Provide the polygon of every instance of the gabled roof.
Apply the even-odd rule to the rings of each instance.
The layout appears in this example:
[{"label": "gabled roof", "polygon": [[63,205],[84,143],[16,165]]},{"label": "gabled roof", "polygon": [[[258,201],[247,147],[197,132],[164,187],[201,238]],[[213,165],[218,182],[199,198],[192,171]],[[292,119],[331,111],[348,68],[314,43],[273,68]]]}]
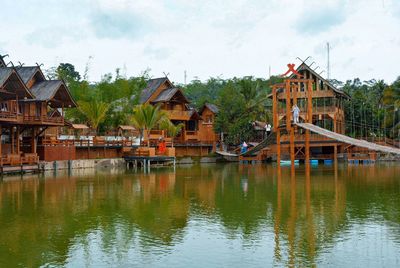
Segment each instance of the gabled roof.
[{"label": "gabled roof", "polygon": [[[321,80],[326,84],[327,84],[330,89],[331,89],[336,93],[340,95],[342,95],[348,98],[351,98],[348,94],[343,91],[338,89],[334,86],[326,79],[316,72],[309,66],[305,63],[303,62],[296,70],[299,72],[303,70],[307,70],[310,72],[320,80]],[[291,78],[295,78],[296,76],[297,75],[293,74],[289,77]]]},{"label": "gabled roof", "polygon": [[63,103],[67,107],[75,107],[77,106],[64,83],[60,80],[47,80],[49,81],[44,81],[36,83],[30,90],[33,93],[37,100],[46,101],[54,101],[50,106],[57,108],[61,108]]},{"label": "gabled roof", "polygon": [[198,112],[194,109],[190,109],[192,110],[189,110],[189,116],[188,121],[189,119],[200,120],[201,118],[201,117]]},{"label": "gabled roof", "polygon": [[89,127],[87,125],[83,124],[71,124],[71,127],[74,129],[89,129]]},{"label": "gabled roof", "polygon": [[212,112],[215,114],[217,114],[219,112],[219,108],[214,104],[209,103],[205,103],[201,108],[199,112],[201,114],[204,110],[206,107]]},{"label": "gabled roof", "polygon": [[180,89],[176,88],[168,88],[164,90],[157,96],[158,97],[151,102],[153,103],[170,101],[174,96],[176,96],[178,93],[182,99],[183,97],[183,101],[187,103],[189,103],[189,102]]},{"label": "gabled roof", "polygon": [[12,69],[10,68],[0,68],[0,87],[2,87],[7,80],[11,74],[12,73]]},{"label": "gabled roof", "polygon": [[43,74],[38,66],[24,66],[20,67],[16,67],[16,69],[21,78],[26,85],[34,76],[37,72],[42,79],[40,80],[44,81],[45,79],[44,75]]},{"label": "gabled roof", "polygon": [[27,88],[15,69],[16,68],[10,67],[0,67],[0,85],[3,89],[8,88],[8,92],[9,91],[16,94],[21,98],[30,97],[28,98],[33,98],[32,94],[31,93]]},{"label": "gabled roof", "polygon": [[166,82],[169,83],[169,86],[173,86],[172,84],[167,77],[164,77],[160,78],[150,79],[147,83],[147,85],[145,89],[143,89],[143,90],[140,97],[140,103],[145,103],[152,95],[162,84]]}]

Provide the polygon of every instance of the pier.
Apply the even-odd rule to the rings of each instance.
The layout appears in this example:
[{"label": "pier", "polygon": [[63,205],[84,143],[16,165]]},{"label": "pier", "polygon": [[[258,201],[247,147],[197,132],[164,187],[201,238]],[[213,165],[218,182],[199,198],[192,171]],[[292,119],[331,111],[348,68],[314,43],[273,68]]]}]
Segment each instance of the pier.
[{"label": "pier", "polygon": [[125,156],[123,157],[126,163],[126,167],[128,168],[132,167],[136,170],[138,167],[142,167],[144,171],[149,171],[152,164],[155,164],[168,165],[172,163],[175,168],[176,162],[176,157],[170,156],[138,156],[132,155],[134,156]]}]

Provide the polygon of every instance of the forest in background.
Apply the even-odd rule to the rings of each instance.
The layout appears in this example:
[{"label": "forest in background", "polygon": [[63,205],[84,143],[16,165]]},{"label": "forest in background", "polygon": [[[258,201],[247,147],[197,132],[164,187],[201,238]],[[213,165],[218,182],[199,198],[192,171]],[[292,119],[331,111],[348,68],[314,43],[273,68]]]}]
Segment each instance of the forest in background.
[{"label": "forest in background", "polygon": [[[114,74],[105,74],[99,82],[88,83],[87,69],[83,75],[76,71],[74,66],[69,63],[62,63],[58,66],[45,71],[50,78],[64,79],[79,107],[70,109],[66,113],[66,118],[72,122],[88,124],[101,135],[116,128],[120,125],[130,124],[130,119],[135,105],[139,104],[139,97],[142,91],[146,86],[146,82],[150,77],[147,71],[136,77],[124,77],[118,68]],[[224,79],[217,77],[202,81],[196,79],[185,85],[181,84],[175,84],[182,89],[190,101],[192,106],[198,109],[206,102],[216,104],[219,108],[219,113],[215,123],[215,131],[229,133],[227,142],[236,144],[243,140],[250,140],[254,133],[251,123],[255,121],[272,122],[272,101],[267,97],[271,92],[271,85],[281,81],[281,77],[273,76],[269,79],[251,77]],[[376,80],[362,81],[358,78],[344,82],[332,80],[330,82],[350,95],[351,101],[345,101],[346,130],[347,134],[354,137],[388,137],[398,139],[400,134],[400,77],[388,85],[384,80]]]}]

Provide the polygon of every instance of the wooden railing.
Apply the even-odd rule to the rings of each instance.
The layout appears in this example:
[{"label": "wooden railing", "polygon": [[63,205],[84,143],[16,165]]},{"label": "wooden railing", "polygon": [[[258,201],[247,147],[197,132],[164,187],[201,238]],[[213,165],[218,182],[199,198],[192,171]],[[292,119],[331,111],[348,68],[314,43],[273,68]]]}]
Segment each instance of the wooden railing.
[{"label": "wooden railing", "polygon": [[47,115],[39,116],[23,115],[23,121],[26,122],[39,122],[56,123],[62,123],[64,122],[64,118],[62,117],[48,117]]},{"label": "wooden railing", "polygon": [[17,119],[17,104],[15,100],[12,100],[8,101],[4,101],[0,103],[0,119],[15,120]]},{"label": "wooden railing", "polygon": [[45,146],[66,146],[87,147],[99,146],[110,147],[129,147],[133,145],[133,142],[129,140],[112,141],[106,140],[79,140],[75,139],[67,140],[62,140],[54,138],[45,138],[47,139],[43,139],[41,144]]},{"label": "wooden railing", "polygon": [[35,153],[24,153],[23,155],[17,154],[9,154],[1,156],[0,161],[0,166],[8,165],[13,166],[27,164],[37,164],[39,161],[39,156]]},{"label": "wooden railing", "polygon": [[188,119],[190,116],[190,111],[171,110],[165,110],[167,113],[169,118],[172,119],[183,119],[181,120]]}]

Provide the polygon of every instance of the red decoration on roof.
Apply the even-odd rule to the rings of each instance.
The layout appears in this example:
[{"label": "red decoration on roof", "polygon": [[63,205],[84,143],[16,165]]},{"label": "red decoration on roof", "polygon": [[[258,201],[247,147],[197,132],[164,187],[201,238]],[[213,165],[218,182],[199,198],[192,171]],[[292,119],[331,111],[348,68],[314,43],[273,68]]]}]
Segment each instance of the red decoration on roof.
[{"label": "red decoration on roof", "polygon": [[289,74],[290,73],[292,73],[298,76],[299,78],[303,76],[302,75],[296,71],[295,66],[295,64],[289,64],[291,63],[287,64],[288,68],[288,70],[281,76],[285,76]]}]

